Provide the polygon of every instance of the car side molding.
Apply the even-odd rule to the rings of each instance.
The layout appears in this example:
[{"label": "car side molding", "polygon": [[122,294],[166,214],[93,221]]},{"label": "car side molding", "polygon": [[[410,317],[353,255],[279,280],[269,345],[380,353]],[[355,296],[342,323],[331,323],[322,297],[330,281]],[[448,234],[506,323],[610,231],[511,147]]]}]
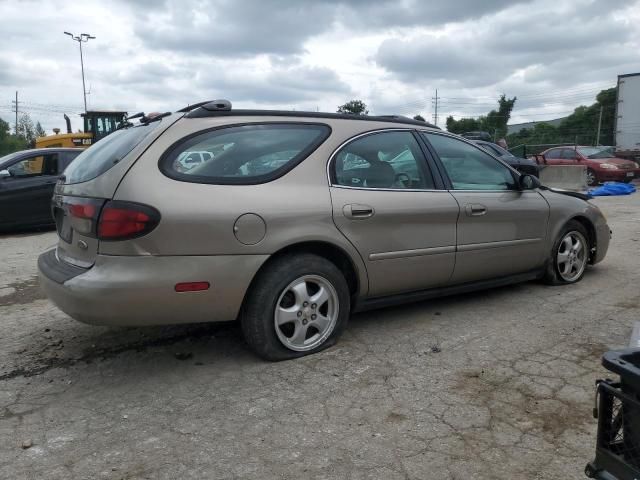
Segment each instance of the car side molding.
[{"label": "car side molding", "polygon": [[480,290],[489,289],[534,280],[541,278],[544,272],[543,268],[524,273],[462,284],[445,287],[441,287],[389,296],[364,299],[356,303],[352,308],[352,312],[362,312],[375,309],[416,302],[447,296],[456,295]]}]

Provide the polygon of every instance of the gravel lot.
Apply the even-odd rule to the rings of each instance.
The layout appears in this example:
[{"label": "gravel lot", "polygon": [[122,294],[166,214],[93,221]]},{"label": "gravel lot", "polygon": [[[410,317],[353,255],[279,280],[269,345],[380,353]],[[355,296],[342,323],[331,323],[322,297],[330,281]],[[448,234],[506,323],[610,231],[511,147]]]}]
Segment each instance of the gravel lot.
[{"label": "gravel lot", "polygon": [[71,320],[42,297],[35,275],[37,254],[55,242],[55,232],[0,236],[0,478],[13,479],[172,479],[181,478],[234,479],[582,479],[585,463],[594,457],[595,423],[591,416],[595,379],[604,375],[599,358],[604,351],[627,345],[633,322],[640,319],[640,255],[640,194],[627,197],[597,199],[615,233],[605,262],[590,269],[581,284],[568,287],[549,287],[532,283],[356,315],[338,345],[318,355],[278,364],[264,363],[247,352],[236,324],[131,329],[90,327]]}]

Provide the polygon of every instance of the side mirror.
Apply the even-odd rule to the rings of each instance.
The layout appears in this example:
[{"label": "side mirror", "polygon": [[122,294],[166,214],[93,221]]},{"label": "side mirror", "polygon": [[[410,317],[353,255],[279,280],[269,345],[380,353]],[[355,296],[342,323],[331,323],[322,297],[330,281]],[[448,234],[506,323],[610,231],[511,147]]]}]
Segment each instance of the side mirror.
[{"label": "side mirror", "polygon": [[522,174],[519,179],[519,183],[521,190],[532,190],[540,187],[541,183],[539,179],[532,175],[526,174]]},{"label": "side mirror", "polygon": [[9,170],[5,169],[4,170],[0,170],[0,179],[5,179],[3,178],[11,177],[11,174]]}]

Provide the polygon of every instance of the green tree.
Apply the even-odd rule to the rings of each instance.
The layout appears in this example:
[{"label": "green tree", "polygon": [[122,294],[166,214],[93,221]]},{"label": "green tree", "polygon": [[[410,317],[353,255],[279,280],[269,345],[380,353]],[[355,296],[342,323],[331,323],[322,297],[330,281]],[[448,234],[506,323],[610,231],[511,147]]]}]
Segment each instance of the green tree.
[{"label": "green tree", "polygon": [[23,138],[12,134],[10,130],[9,123],[5,121],[0,118],[0,156],[3,156],[7,154],[27,148],[27,145]]},{"label": "green tree", "polygon": [[413,119],[419,121],[425,122],[426,121],[422,115],[418,114],[414,116]]},{"label": "green tree", "polygon": [[21,137],[26,141],[28,146],[33,147],[35,144],[35,127],[33,122],[28,113],[23,113],[19,118],[18,123],[17,134]]},{"label": "green tree", "polygon": [[[598,141],[597,135],[600,113],[602,109],[602,119],[599,143],[603,145],[614,145],[614,138],[616,95],[616,88],[602,90],[596,97],[596,102],[589,106],[578,106],[573,113],[564,119],[561,124],[556,127],[543,122],[537,123],[533,128],[514,133],[507,137],[508,144],[514,147],[520,145],[571,144],[576,143],[590,145],[595,145]],[[528,153],[543,149],[544,147],[527,149]]]},{"label": "green tree", "polygon": [[448,132],[459,134],[470,131],[475,131],[480,130],[480,123],[478,119],[470,118],[462,118],[456,121],[452,116],[448,116],[446,120],[446,127]]},{"label": "green tree", "polygon": [[496,139],[505,137],[507,132],[507,124],[516,101],[516,96],[508,100],[503,93],[498,100],[498,110],[492,110],[485,116],[481,116],[476,119],[472,118],[463,118],[459,120],[455,120],[452,116],[447,117],[446,121],[447,131],[458,134],[470,131],[486,131]]},{"label": "green tree", "polygon": [[46,132],[43,128],[39,121],[37,121],[35,127],[35,136],[37,137],[41,137],[46,136]]},{"label": "green tree", "polygon": [[481,122],[481,130],[488,131],[495,139],[504,138],[507,134],[507,124],[509,120],[517,98],[516,96],[508,100],[503,93],[499,98],[498,103],[499,107],[497,111],[495,110],[490,111],[486,117],[485,116]]},{"label": "green tree", "polygon": [[368,115],[369,111],[368,112],[367,106],[362,100],[354,99],[338,107],[337,113],[344,113],[356,115]]}]

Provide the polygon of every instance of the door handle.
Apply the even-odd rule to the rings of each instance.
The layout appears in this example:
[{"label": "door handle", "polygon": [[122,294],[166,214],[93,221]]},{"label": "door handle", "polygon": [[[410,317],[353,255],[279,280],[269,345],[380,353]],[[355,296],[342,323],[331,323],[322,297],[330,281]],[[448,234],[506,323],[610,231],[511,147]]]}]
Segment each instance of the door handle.
[{"label": "door handle", "polygon": [[364,219],[369,218],[374,215],[374,211],[373,207],[367,205],[357,204],[348,204],[343,207],[343,212],[346,217],[352,219]]},{"label": "door handle", "polygon": [[465,208],[467,216],[481,216],[486,214],[488,210],[486,206],[479,204],[467,204]]}]

